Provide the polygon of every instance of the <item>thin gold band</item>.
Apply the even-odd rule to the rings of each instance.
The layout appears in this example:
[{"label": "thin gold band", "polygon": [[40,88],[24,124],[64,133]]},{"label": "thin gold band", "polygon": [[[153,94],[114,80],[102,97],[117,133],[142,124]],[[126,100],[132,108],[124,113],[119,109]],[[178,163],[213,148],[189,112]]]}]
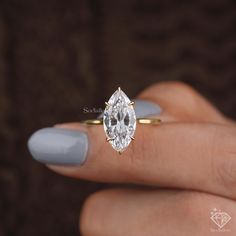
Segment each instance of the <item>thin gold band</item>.
[{"label": "thin gold band", "polygon": [[[137,118],[137,123],[142,124],[147,124],[156,125],[161,123],[161,120],[157,118]],[[101,125],[103,124],[103,120],[101,119],[89,119],[91,120],[86,120],[80,121],[83,123],[89,125]]]}]

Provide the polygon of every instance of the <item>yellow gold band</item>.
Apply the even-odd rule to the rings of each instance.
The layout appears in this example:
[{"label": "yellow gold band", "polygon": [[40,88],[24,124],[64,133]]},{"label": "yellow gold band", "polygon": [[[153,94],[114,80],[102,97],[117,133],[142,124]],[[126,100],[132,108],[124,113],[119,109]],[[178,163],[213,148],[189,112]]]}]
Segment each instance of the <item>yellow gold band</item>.
[{"label": "yellow gold band", "polygon": [[87,120],[84,120],[80,122],[88,125],[102,125],[103,124],[103,120],[99,119],[91,119]]},{"label": "yellow gold band", "polygon": [[[147,124],[156,125],[161,123],[161,120],[157,118],[137,118],[137,123],[142,124]],[[103,120],[101,119],[88,119],[90,120],[86,120],[80,121],[83,123],[89,125],[101,125],[103,124]]]},{"label": "yellow gold band", "polygon": [[137,122],[140,124],[147,124],[156,125],[161,123],[161,119],[157,118],[137,118]]}]

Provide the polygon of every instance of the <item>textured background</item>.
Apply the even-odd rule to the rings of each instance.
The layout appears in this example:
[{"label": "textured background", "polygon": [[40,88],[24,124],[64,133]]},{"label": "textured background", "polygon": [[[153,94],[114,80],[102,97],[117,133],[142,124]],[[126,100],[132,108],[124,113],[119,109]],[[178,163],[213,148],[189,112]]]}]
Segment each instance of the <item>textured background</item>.
[{"label": "textured background", "polygon": [[87,195],[107,185],[74,180],[60,176],[49,171],[42,165],[32,160],[26,148],[27,137],[37,129],[62,122],[78,120],[87,117],[82,111],[82,107],[103,107],[104,102],[119,85],[132,97],[148,85],[162,80],[180,80],[189,83],[210,99],[222,112],[236,119],[236,0],[200,0],[196,1],[184,0],[147,1],[143,0],[46,0],[0,0],[0,152],[0,236],[78,235],[77,223],[80,209]]}]

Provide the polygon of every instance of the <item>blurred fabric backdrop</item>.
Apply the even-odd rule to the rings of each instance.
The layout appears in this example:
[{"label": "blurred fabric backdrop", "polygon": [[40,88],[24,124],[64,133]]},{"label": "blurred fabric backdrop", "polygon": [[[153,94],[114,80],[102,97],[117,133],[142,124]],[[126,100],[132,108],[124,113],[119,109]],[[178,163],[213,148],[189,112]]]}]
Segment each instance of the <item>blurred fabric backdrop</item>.
[{"label": "blurred fabric backdrop", "polygon": [[44,166],[31,159],[26,147],[27,139],[35,130],[58,123],[78,120],[89,117],[83,111],[83,107],[103,107],[105,102],[119,85],[131,98],[147,86],[159,81],[178,80],[183,81],[193,86],[215,104],[219,109],[232,118],[236,118],[236,0],[200,0],[196,1],[184,0],[147,1],[143,0],[43,0],[39,1],[27,0],[0,0],[0,149],[0,236],[10,235],[25,236],[78,235],[78,217],[83,202],[89,194],[108,185],[66,178],[51,172]]}]

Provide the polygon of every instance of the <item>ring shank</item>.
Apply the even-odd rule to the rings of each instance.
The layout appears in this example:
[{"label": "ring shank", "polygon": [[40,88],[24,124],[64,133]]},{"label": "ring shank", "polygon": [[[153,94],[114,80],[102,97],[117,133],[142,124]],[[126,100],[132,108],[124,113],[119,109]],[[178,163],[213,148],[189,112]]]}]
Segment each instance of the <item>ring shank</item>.
[{"label": "ring shank", "polygon": [[161,123],[161,119],[157,118],[138,118],[137,121],[139,124],[147,124],[156,125]]},{"label": "ring shank", "polygon": [[[147,124],[156,125],[161,123],[161,120],[158,118],[137,118],[137,123],[142,124]],[[101,125],[103,124],[103,120],[101,119],[91,119],[87,120],[84,120],[80,122],[88,125]]]}]

